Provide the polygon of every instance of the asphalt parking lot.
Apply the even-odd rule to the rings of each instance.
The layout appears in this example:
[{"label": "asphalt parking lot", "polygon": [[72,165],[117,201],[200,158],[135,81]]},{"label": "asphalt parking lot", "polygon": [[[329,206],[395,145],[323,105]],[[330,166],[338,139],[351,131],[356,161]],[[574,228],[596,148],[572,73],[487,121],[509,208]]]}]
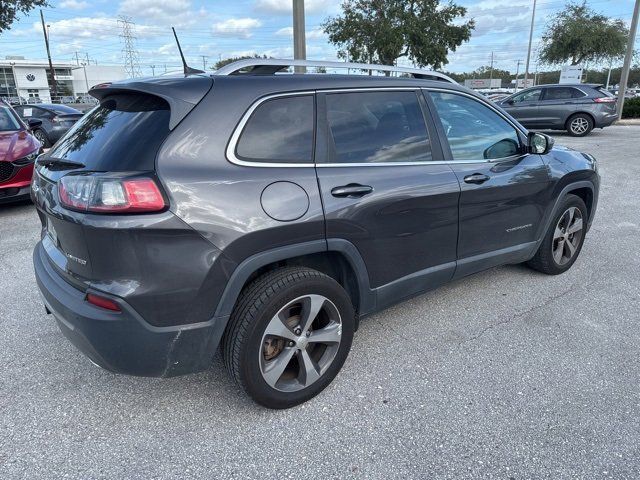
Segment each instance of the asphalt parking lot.
[{"label": "asphalt parking lot", "polygon": [[323,393],[304,405],[285,411],[270,411],[254,405],[230,380],[218,359],[206,373],[170,379],[120,377],[95,367],[64,338],[41,304],[32,269],[31,253],[39,235],[37,216],[31,204],[0,207],[0,456],[0,479],[105,478],[412,478],[587,479],[640,477],[640,193],[639,126],[618,126],[596,131],[583,140],[556,134],[558,142],[596,155],[603,179],[597,216],[577,263],[567,274],[550,278],[517,265],[497,268],[457,282],[373,316],[362,323],[343,371]]}]

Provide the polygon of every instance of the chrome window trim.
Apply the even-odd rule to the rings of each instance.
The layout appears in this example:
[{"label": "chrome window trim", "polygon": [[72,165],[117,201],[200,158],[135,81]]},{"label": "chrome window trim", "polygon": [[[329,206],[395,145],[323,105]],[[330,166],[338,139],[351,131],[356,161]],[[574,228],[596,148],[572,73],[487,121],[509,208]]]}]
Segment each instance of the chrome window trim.
[{"label": "chrome window trim", "polygon": [[417,92],[422,90],[429,91],[438,91],[466,96],[485,105],[507,121],[512,127],[526,136],[526,132],[516,126],[498,110],[492,106],[465,92],[446,88],[410,86],[402,87],[366,87],[331,89],[321,89],[310,91],[298,91],[270,94],[256,100],[243,115],[240,121],[234,130],[226,149],[226,156],[228,161],[236,165],[248,167],[277,168],[331,168],[366,167],[440,165],[457,164],[478,164],[495,163],[513,160],[529,154],[524,154],[496,159],[464,160],[443,160],[412,162],[349,163],[293,163],[248,161],[239,159],[235,154],[236,147],[243,130],[252,114],[260,105],[269,100],[276,98],[305,95],[314,95],[318,93],[338,93],[361,92],[394,91],[408,91]]},{"label": "chrome window trim", "polygon": [[[243,115],[239,123],[235,128],[226,148],[226,156],[228,161],[239,166],[277,168],[315,168],[314,158],[308,163],[265,162],[256,161],[250,161],[239,159],[236,155],[236,147],[242,133],[248,121],[257,108],[264,103],[275,98],[310,95],[315,95],[315,91],[300,91],[272,94],[267,95],[256,100]],[[315,139],[315,131],[313,137]]]}]

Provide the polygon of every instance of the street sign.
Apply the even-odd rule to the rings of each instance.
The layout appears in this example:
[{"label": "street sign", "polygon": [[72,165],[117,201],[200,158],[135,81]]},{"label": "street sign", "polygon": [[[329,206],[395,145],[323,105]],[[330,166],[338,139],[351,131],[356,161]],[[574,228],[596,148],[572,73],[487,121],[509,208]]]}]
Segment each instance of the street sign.
[{"label": "street sign", "polygon": [[561,69],[559,84],[568,84],[581,83],[583,67],[579,66],[569,65],[564,65]]}]

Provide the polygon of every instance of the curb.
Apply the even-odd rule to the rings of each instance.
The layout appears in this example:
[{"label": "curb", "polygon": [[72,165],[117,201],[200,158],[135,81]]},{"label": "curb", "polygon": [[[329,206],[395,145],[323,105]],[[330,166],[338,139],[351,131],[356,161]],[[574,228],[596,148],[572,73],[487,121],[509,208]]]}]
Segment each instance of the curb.
[{"label": "curb", "polygon": [[622,119],[615,122],[615,125],[636,125],[640,126],[640,118],[628,118],[626,119]]}]

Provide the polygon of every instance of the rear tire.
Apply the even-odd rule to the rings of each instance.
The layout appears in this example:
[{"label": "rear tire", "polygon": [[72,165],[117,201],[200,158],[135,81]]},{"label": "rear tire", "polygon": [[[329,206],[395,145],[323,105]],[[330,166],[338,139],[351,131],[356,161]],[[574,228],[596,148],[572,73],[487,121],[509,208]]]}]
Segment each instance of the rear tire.
[{"label": "rear tire", "polygon": [[568,194],[561,202],[539,247],[534,257],[527,262],[528,266],[545,274],[554,275],[563,273],[569,269],[577,259],[584,242],[588,218],[588,212],[582,199],[576,195]]},{"label": "rear tire", "polygon": [[578,137],[582,137],[587,135],[593,130],[594,126],[594,122],[591,116],[582,113],[578,113],[571,116],[567,121],[566,126],[568,133],[572,136]]},{"label": "rear tire", "polygon": [[303,267],[288,267],[270,272],[256,279],[243,290],[233,312],[222,340],[223,360],[232,378],[258,403],[269,408],[280,409],[293,407],[310,399],[322,391],[339,372],[349,352],[355,328],[355,314],[350,298],[342,287],[334,280],[318,271]]}]

